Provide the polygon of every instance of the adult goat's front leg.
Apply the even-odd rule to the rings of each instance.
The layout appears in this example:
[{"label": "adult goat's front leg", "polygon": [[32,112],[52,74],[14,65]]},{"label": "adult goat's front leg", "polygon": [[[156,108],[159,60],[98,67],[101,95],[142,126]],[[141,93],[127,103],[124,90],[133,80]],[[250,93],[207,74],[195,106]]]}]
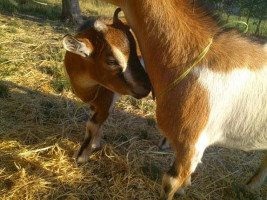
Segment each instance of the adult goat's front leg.
[{"label": "adult goat's front leg", "polygon": [[160,200],[171,200],[176,192],[177,190],[179,194],[185,194],[184,189],[191,184],[191,175],[195,170],[197,166],[200,162],[207,145],[203,144],[200,136],[197,141],[189,143],[176,141],[173,145],[176,152],[176,158],[170,170],[163,176],[162,183],[161,195]]},{"label": "adult goat's front leg", "polygon": [[189,150],[181,147],[180,151],[176,153],[176,158],[171,168],[168,172],[164,174],[162,181],[162,186],[161,191],[160,200],[172,200],[173,197],[177,190],[180,194],[184,189],[183,187],[186,187],[190,182],[191,177],[190,177],[192,172],[191,169],[191,162],[190,156],[191,158],[194,150]]}]

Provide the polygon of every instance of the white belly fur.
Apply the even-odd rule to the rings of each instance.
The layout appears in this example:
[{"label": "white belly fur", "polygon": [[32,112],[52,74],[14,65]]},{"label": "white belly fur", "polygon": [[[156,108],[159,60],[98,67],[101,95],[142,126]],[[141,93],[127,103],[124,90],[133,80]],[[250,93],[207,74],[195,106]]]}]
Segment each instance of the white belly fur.
[{"label": "white belly fur", "polygon": [[199,83],[209,92],[209,99],[210,113],[208,122],[205,128],[201,134],[205,139],[207,144],[215,144],[226,147],[244,150],[254,150],[267,149],[267,64],[265,67],[258,71],[252,71],[248,69],[236,69],[229,73],[224,73],[214,72],[206,68],[196,68],[192,71],[198,78]]}]

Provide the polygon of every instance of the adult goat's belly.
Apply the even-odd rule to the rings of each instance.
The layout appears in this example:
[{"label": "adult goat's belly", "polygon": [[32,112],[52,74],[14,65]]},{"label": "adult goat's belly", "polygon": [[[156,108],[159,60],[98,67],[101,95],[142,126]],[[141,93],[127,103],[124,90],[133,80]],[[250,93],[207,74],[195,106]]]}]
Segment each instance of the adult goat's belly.
[{"label": "adult goat's belly", "polygon": [[257,71],[252,71],[246,68],[233,70],[229,73],[222,73],[214,72],[206,68],[196,68],[194,71],[194,75],[198,76],[198,80],[203,87],[209,92],[209,101],[210,113],[208,122],[202,133],[208,138],[210,144],[217,144],[224,147],[241,149],[244,150],[248,150],[267,149],[267,64],[265,67]]}]

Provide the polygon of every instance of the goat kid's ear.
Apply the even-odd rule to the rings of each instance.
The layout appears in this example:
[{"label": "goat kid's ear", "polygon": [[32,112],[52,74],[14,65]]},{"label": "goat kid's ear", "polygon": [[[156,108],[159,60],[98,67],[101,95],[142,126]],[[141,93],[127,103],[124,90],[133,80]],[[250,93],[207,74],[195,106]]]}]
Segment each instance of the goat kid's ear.
[{"label": "goat kid's ear", "polygon": [[79,55],[83,57],[89,57],[92,52],[92,49],[89,47],[83,42],[77,40],[77,39],[70,35],[65,35],[63,39],[63,45],[66,50]]}]

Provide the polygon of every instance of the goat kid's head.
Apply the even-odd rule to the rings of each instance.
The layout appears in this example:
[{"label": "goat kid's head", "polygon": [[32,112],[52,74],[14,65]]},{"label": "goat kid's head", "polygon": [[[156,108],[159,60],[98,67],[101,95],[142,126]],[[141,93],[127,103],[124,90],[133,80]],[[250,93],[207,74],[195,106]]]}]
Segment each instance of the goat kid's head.
[{"label": "goat kid's head", "polygon": [[99,84],[109,89],[114,92],[124,95],[130,95],[139,98],[146,97],[149,93],[151,88],[149,79],[139,60],[136,51],[136,46],[135,41],[129,27],[121,22],[117,16],[121,9],[117,9],[114,14],[113,22],[110,26],[103,20],[99,19],[95,20],[93,25],[81,31],[74,37],[70,35],[66,35],[63,40],[63,46],[67,51],[65,57],[65,64],[66,70],[70,78],[71,83],[74,90],[79,97],[79,92],[85,91],[87,87],[92,86],[92,83]]}]

